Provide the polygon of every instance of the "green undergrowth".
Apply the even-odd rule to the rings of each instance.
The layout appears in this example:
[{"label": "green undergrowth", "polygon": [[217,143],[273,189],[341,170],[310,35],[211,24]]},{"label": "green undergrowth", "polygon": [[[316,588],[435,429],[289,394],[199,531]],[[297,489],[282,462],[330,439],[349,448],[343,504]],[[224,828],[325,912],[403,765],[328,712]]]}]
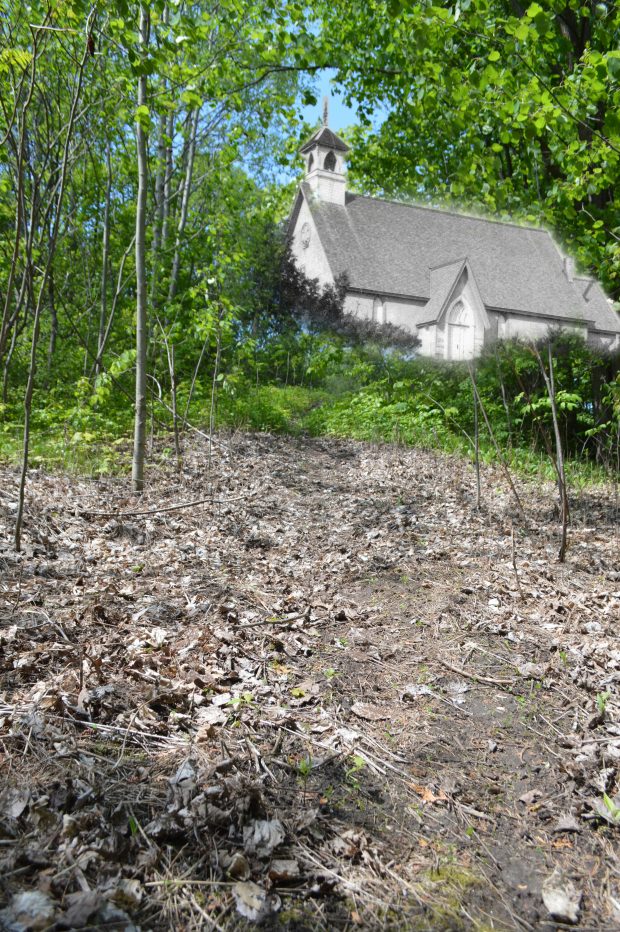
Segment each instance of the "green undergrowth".
[{"label": "green undergrowth", "polygon": [[[280,343],[267,344],[249,361],[225,361],[215,379],[208,371],[195,384],[188,378],[178,381],[177,410],[184,416],[190,389],[193,397],[187,413],[188,423],[207,433],[211,424],[212,392],[215,384],[215,427],[221,430],[245,430],[294,435],[329,436],[418,447],[474,459],[474,397],[470,370],[466,364],[411,358],[370,346],[352,348],[324,336],[311,339],[302,333],[294,351],[287,352],[285,366],[277,352]],[[35,392],[31,436],[30,464],[72,473],[101,475],[126,473],[130,465],[133,423],[131,359],[113,382],[103,377],[91,383],[87,378]],[[497,447],[513,472],[535,478],[556,479],[551,456],[555,445],[550,403],[537,358],[529,347],[504,343],[476,361],[477,389],[486,417],[479,411],[479,447],[482,462],[498,463]],[[616,478],[620,453],[620,360],[598,356],[582,342],[562,336],[552,344],[555,393],[569,484],[574,489]],[[23,411],[18,403],[0,405],[0,461],[18,464],[21,458]],[[161,450],[161,438],[171,430],[171,396],[163,384],[161,398],[149,396],[147,420],[153,450]]]},{"label": "green undergrowth", "polygon": [[[372,390],[365,390],[315,406],[308,413],[303,422],[304,429],[313,436],[323,435],[381,443],[394,443],[464,456],[474,462],[475,457],[473,437],[464,435],[458,419],[458,412],[449,408],[442,409],[426,402],[418,403],[413,396],[410,401],[395,400],[382,397]],[[501,455],[511,470],[522,475],[550,480],[556,479],[554,466],[548,455],[525,445],[512,445],[502,436]],[[610,470],[589,460],[568,459],[565,464],[567,480],[575,486],[608,482],[612,474]],[[497,464],[499,459],[493,443],[482,423],[479,444],[481,463]]]},{"label": "green undergrowth", "polygon": [[[218,430],[243,430],[293,435],[328,436],[380,443],[394,443],[463,456],[474,462],[473,439],[463,427],[456,408],[422,400],[409,386],[387,393],[382,385],[372,384],[353,392],[328,392],[325,388],[273,385],[247,386],[233,394],[221,391],[217,400],[215,423]],[[84,475],[122,475],[130,471],[132,437],[131,408],[128,404],[123,415],[110,419],[103,410],[69,411],[55,423],[51,417],[35,418],[31,431],[30,466]],[[500,433],[502,455],[512,471],[518,474],[550,480],[556,477],[549,455],[525,445],[512,445]],[[22,459],[23,430],[19,421],[21,412],[17,408],[0,428],[0,463],[17,464]],[[568,459],[566,463],[567,478],[573,489],[609,481],[612,472],[589,460]],[[204,431],[209,427],[209,405],[199,400],[190,407],[189,422]],[[482,423],[480,439],[480,461],[490,464],[499,462],[496,451]],[[170,449],[169,431],[160,425],[151,424],[156,439],[167,438],[166,449]]]},{"label": "green undergrowth", "polygon": [[[220,428],[266,431],[272,433],[297,434],[308,431],[313,413],[330,403],[330,394],[324,389],[299,386],[273,385],[245,386],[244,390],[233,393],[221,392],[217,400],[216,413],[216,426]],[[203,419],[204,409],[191,412],[198,419]]]}]

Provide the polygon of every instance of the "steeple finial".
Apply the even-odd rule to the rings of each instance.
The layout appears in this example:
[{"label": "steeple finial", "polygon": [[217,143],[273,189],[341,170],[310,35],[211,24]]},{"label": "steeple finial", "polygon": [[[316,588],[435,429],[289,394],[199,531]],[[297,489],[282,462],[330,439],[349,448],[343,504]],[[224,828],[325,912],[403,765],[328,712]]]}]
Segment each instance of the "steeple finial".
[{"label": "steeple finial", "polygon": [[323,125],[328,128],[329,120],[329,99],[327,95],[323,97]]}]

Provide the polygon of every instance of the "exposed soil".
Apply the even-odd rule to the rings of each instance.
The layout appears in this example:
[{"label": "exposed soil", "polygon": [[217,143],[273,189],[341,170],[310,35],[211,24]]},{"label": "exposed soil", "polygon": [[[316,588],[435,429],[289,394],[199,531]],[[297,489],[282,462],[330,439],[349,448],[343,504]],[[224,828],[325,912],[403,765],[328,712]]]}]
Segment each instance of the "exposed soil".
[{"label": "exposed soil", "polygon": [[[517,482],[528,520],[522,520],[500,471],[484,468],[482,508],[475,509],[475,479],[470,463],[421,450],[346,442],[237,435],[218,438],[211,463],[202,441],[187,449],[182,476],[162,453],[142,498],[127,495],[125,480],[87,481],[32,472],[23,554],[10,550],[17,474],[0,471],[0,721],[3,785],[0,797],[0,928],[241,929],[354,930],[620,929],[620,696],[620,550],[617,491],[596,487],[573,497],[567,563],[558,565],[557,493],[551,484]],[[161,510],[211,493],[216,501],[170,512]]]}]

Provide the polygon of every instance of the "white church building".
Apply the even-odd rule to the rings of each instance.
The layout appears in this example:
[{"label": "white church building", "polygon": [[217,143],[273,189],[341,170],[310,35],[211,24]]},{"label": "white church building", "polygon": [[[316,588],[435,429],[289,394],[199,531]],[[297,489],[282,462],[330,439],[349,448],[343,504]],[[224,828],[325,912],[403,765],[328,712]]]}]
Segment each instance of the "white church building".
[{"label": "white church building", "polygon": [[475,357],[484,346],[506,338],[537,339],[558,328],[576,333],[598,348],[611,350],[620,347],[620,318],[597,280],[575,274],[573,260],[562,255],[548,231],[416,205],[362,196],[347,191],[345,160],[349,148],[324,122],[300,150],[306,161],[306,176],[298,191],[289,223],[289,237],[295,261],[305,274],[325,286],[345,272],[349,283],[345,304],[345,311],[412,330],[420,337],[420,354],[451,360],[463,360]]}]

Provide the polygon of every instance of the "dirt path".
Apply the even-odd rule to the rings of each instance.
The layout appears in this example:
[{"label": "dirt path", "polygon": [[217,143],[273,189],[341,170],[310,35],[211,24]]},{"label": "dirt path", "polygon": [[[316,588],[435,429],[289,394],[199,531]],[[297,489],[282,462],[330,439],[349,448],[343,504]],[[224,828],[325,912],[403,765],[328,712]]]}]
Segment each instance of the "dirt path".
[{"label": "dirt path", "polygon": [[[0,550],[0,734],[5,785],[0,806],[0,865],[5,923],[26,928],[244,929],[258,920],[273,929],[557,929],[620,928],[619,799],[620,561],[612,490],[601,489],[575,498],[568,563],[558,566],[554,488],[520,482],[528,522],[521,521],[498,472],[483,472],[484,508],[476,512],[473,472],[462,460],[420,451],[350,443],[238,436],[220,439],[210,472],[205,447],[193,446],[180,479],[162,454],[149,491],[140,502],[123,494],[124,484],[34,475],[25,555]],[[5,470],[0,491],[0,531],[9,536],[16,477]],[[200,498],[213,486],[217,504],[144,516],[117,516]],[[80,516],[86,510],[114,512],[116,517]]]}]

